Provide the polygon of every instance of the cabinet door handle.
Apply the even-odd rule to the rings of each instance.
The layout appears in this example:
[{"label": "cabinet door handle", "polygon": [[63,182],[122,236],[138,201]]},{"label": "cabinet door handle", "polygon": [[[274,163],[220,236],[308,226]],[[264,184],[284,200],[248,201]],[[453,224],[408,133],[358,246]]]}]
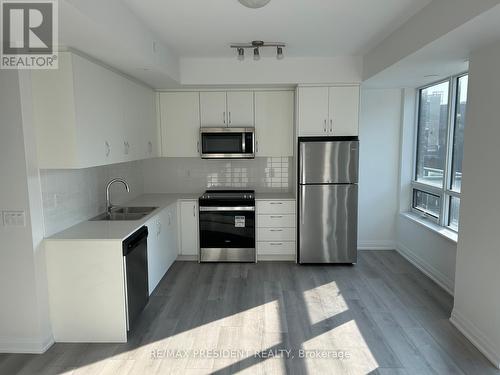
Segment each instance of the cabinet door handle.
[{"label": "cabinet door handle", "polygon": [[274,232],[281,232],[284,230],[282,229],[272,229],[269,231]]},{"label": "cabinet door handle", "polygon": [[269,216],[273,219],[281,218],[284,216],[278,215]]},{"label": "cabinet door handle", "polygon": [[333,132],[333,121],[334,120],[330,119],[330,132]]},{"label": "cabinet door handle", "polygon": [[256,141],[256,152],[259,152],[259,143],[260,142]]},{"label": "cabinet door handle", "polygon": [[325,121],[323,125],[323,130],[326,134],[326,118]]},{"label": "cabinet door handle", "polygon": [[270,243],[271,246],[281,246],[284,244],[282,243]]},{"label": "cabinet door handle", "polygon": [[193,205],[193,216],[196,217],[196,205]]},{"label": "cabinet door handle", "polygon": [[280,205],[283,203],[281,202],[270,202],[271,205]]},{"label": "cabinet door handle", "polygon": [[200,147],[200,143],[198,140],[197,143],[197,150],[198,154],[200,152],[200,148],[199,145]]},{"label": "cabinet door handle", "polygon": [[128,142],[124,141],[124,154],[127,155],[128,153],[127,143]]},{"label": "cabinet door handle", "polygon": [[226,124],[226,113],[224,110],[223,115],[223,123]]},{"label": "cabinet door handle", "polygon": [[153,151],[153,146],[152,141],[148,141],[148,153],[151,155]]},{"label": "cabinet door handle", "polygon": [[228,123],[231,124],[231,113],[229,110],[228,115]]}]

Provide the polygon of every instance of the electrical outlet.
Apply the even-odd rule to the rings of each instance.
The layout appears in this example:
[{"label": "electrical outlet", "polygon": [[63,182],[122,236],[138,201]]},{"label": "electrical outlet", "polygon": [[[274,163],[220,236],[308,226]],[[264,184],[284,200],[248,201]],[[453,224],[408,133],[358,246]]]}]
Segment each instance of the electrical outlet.
[{"label": "electrical outlet", "polygon": [[9,227],[24,227],[25,225],[25,212],[23,211],[4,211],[3,214],[3,220],[4,226]]}]

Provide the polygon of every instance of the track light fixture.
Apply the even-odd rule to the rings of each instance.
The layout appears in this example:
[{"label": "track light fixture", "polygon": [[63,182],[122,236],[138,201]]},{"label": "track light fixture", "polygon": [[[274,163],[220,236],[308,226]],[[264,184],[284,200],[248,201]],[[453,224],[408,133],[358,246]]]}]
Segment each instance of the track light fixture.
[{"label": "track light fixture", "polygon": [[244,49],[242,48],[237,48],[238,56],[238,60],[242,61],[243,59],[244,61]]},{"label": "track light fixture", "polygon": [[260,60],[260,54],[258,46],[257,48],[254,48],[253,53],[253,57],[255,61]]},{"label": "track light fixture", "polygon": [[285,43],[277,42],[253,41],[249,43],[237,43],[230,45],[230,48],[234,48],[237,52],[237,56],[240,61],[244,60],[244,49],[253,49],[253,56],[254,60],[259,60],[261,55],[260,54],[260,48],[271,47],[276,48],[276,58],[280,60],[284,58],[283,50],[286,46]]}]

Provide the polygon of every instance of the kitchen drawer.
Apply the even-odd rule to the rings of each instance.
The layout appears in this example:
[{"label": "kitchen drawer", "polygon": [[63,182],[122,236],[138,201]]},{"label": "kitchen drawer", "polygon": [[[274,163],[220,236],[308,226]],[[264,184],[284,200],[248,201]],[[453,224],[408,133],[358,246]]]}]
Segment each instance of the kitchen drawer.
[{"label": "kitchen drawer", "polygon": [[295,200],[269,200],[263,201],[257,200],[256,205],[257,214],[295,214],[296,208],[296,204]]},{"label": "kitchen drawer", "polygon": [[296,218],[295,214],[275,214],[273,215],[258,215],[257,222],[257,227],[268,228],[292,228],[296,227]]},{"label": "kitchen drawer", "polygon": [[257,236],[256,241],[295,241],[295,228],[257,228]]},{"label": "kitchen drawer", "polygon": [[295,255],[295,241],[269,242],[264,242],[260,241],[262,242],[257,242],[257,255]]}]

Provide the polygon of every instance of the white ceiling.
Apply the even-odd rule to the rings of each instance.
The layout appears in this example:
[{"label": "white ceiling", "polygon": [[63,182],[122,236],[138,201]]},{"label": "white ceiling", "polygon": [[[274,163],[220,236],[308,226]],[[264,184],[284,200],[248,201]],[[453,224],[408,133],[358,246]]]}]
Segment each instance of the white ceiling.
[{"label": "white ceiling", "polygon": [[326,57],[356,55],[362,55],[375,46],[432,0],[273,0],[262,9],[248,9],[235,0],[123,0],[145,25],[157,34],[168,47],[181,57],[230,57],[233,53],[227,46],[232,42],[245,42],[253,40],[278,41],[287,43],[286,56],[295,57]]}]

